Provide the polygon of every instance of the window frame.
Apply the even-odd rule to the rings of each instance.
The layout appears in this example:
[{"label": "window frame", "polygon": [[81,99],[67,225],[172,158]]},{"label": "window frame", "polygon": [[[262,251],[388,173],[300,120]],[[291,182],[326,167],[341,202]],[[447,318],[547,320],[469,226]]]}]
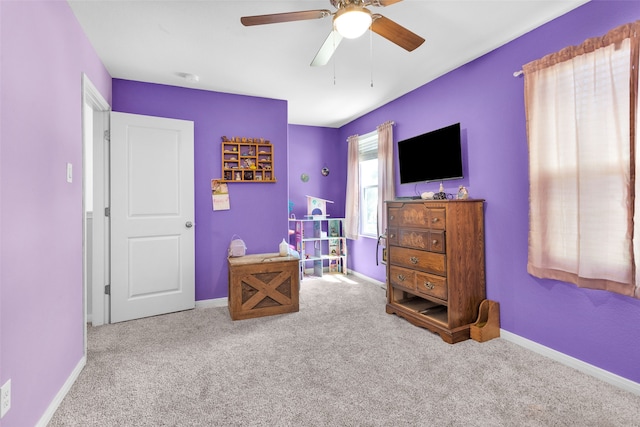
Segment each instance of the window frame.
[{"label": "window frame", "polygon": [[[358,235],[367,238],[377,239],[377,227],[378,217],[377,208],[378,202],[377,197],[379,193],[378,166],[378,131],[372,131],[359,137],[358,143],[359,151],[358,165],[359,183],[359,189],[360,213]],[[375,171],[376,169],[376,180],[375,184],[363,185],[362,172],[362,162],[376,160]],[[367,221],[367,215],[365,191],[375,188],[376,202],[375,204],[376,208],[374,213],[375,219],[375,224],[371,225],[371,221]],[[373,228],[373,233],[365,231],[365,224],[369,225],[369,228]]]}]

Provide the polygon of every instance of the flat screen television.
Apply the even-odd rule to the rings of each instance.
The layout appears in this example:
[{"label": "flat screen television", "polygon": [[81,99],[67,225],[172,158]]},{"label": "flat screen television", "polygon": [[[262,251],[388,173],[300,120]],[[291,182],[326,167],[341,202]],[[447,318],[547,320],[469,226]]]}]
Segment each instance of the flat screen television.
[{"label": "flat screen television", "polygon": [[404,140],[398,142],[398,149],[400,184],[449,180],[463,178],[460,123],[451,125]]}]

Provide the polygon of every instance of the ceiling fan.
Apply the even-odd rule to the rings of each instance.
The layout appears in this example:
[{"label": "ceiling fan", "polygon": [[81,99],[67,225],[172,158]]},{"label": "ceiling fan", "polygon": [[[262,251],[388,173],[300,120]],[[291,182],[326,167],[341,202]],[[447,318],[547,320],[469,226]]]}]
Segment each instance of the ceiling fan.
[{"label": "ceiling fan", "polygon": [[332,12],[327,9],[322,9],[241,17],[241,24],[249,26],[324,18],[333,15],[333,29],[312,61],[310,66],[321,66],[327,64],[343,38],[358,38],[368,29],[392,42],[408,51],[412,51],[421,45],[426,40],[393,21],[379,14],[370,12],[366,6],[384,7],[397,3],[403,0],[329,0],[338,11]]}]

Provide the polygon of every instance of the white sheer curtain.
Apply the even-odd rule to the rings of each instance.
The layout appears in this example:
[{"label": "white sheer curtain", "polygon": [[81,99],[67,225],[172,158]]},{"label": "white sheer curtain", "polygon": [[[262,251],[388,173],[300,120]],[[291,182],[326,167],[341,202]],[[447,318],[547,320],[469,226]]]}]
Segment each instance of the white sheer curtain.
[{"label": "white sheer curtain", "polygon": [[579,46],[570,47],[524,66],[526,111],[530,161],[530,216],[528,273],[538,277],[562,280],[583,287],[608,290],[640,298],[635,278],[634,234],[635,176],[635,132],[637,93],[637,71],[631,67],[638,63],[636,34],[639,27],[636,23],[616,28],[601,38],[589,39]]},{"label": "white sheer curtain", "polygon": [[382,235],[386,232],[387,224],[387,216],[384,202],[395,198],[394,176],[393,139],[393,122],[388,121],[377,127],[378,137],[378,210],[377,215],[378,231],[378,235]]},{"label": "white sheer curtain", "polygon": [[359,233],[359,207],[360,201],[359,186],[359,139],[358,135],[354,135],[347,138],[348,144],[347,186],[346,191],[345,222],[345,236],[349,239],[357,240]]}]

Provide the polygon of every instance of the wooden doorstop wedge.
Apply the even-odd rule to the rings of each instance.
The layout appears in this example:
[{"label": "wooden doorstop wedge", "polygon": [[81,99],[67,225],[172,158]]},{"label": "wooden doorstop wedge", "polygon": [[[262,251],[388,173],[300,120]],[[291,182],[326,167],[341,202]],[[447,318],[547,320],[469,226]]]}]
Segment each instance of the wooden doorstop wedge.
[{"label": "wooden doorstop wedge", "polygon": [[476,322],[470,325],[470,335],[473,340],[480,342],[484,342],[500,336],[500,328],[499,303],[495,301],[485,299],[480,304],[478,317]]}]

